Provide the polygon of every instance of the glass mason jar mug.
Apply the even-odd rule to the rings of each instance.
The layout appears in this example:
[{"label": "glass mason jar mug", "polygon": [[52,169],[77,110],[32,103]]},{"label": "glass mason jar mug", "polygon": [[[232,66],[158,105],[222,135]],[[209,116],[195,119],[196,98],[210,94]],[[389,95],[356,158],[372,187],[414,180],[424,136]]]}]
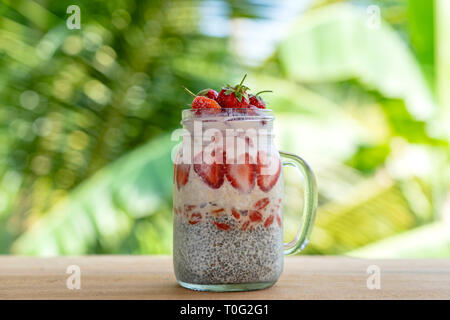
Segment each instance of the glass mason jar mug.
[{"label": "glass mason jar mug", "polygon": [[[200,112],[183,110],[183,141],[175,157],[173,194],[174,234],[173,262],[176,277],[181,286],[194,290],[217,291],[237,291],[261,289],[273,285],[281,274],[283,267],[283,255],[298,252],[306,246],[313,225],[317,203],[317,193],[314,175],[305,161],[296,155],[284,152],[278,152],[274,144],[272,131],[274,118],[271,110],[259,109],[224,109]],[[288,243],[283,243],[283,179],[282,166],[296,167],[304,177],[304,202],[301,226],[295,239]]]}]

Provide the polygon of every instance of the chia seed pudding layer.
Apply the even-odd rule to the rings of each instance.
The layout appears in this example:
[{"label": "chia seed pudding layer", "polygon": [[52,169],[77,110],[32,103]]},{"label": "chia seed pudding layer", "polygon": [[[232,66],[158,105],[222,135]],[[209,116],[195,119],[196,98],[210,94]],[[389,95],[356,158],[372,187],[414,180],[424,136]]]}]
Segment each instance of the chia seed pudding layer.
[{"label": "chia seed pudding layer", "polygon": [[244,283],[271,282],[276,281],[282,272],[283,264],[283,248],[282,229],[277,224],[273,224],[267,228],[261,224],[250,230],[243,231],[235,227],[236,221],[224,218],[220,220],[231,225],[230,230],[219,230],[214,224],[215,218],[210,216],[206,218],[204,222],[193,225],[183,222],[181,217],[176,215],[174,227],[174,266],[177,279],[186,283],[199,284],[221,284]]}]

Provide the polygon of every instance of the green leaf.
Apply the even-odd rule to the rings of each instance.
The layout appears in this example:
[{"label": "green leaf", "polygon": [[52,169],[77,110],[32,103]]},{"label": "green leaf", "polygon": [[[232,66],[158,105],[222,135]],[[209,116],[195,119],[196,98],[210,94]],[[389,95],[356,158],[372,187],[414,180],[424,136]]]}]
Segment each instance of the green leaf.
[{"label": "green leaf", "polygon": [[381,184],[374,179],[366,181],[338,202],[330,202],[319,209],[311,240],[305,251],[309,253],[322,254],[341,254],[408,230],[418,226],[419,222],[414,212],[409,208],[409,204],[398,185],[394,184],[389,184],[388,180]]},{"label": "green leaf", "polygon": [[436,120],[433,124],[434,129],[449,140],[450,136],[450,126],[448,125],[450,121],[450,41],[448,41],[448,36],[450,32],[450,2],[445,0],[436,0],[436,17],[435,21],[436,39],[436,65],[435,69],[437,74],[436,89],[437,87],[437,97],[440,107],[439,113],[436,118]]},{"label": "green leaf", "polygon": [[404,100],[409,111],[416,117],[422,119],[429,119],[435,110],[432,96],[421,73],[420,67],[406,45],[392,28],[382,22],[380,26],[373,27],[369,26],[367,13],[349,4],[341,3],[313,10],[303,15],[293,27],[288,37],[280,43],[279,59],[286,74],[292,79],[300,82],[313,83],[321,83],[342,81],[352,79],[356,79],[368,89],[376,90],[388,98],[396,98]]},{"label": "green leaf", "polygon": [[[171,204],[172,182],[172,163],[170,159],[171,149],[169,145],[173,145],[168,136],[163,136],[131,152],[100,171],[78,187],[64,200],[51,209],[38,223],[22,234],[13,245],[13,252],[20,254],[47,255],[70,254],[85,254],[97,252],[112,253],[122,246],[122,242],[128,238],[132,230],[136,220],[141,220],[151,216],[162,207],[169,208]],[[167,216],[168,210],[157,213]]]},{"label": "green leaf", "polygon": [[347,162],[347,164],[365,173],[373,173],[378,168],[383,165],[390,151],[390,146],[385,144],[379,145],[362,145],[358,146],[357,152]]},{"label": "green leaf", "polygon": [[408,8],[407,16],[408,26],[408,33],[410,36],[410,43],[420,63],[420,65],[430,85],[433,86],[435,78],[434,66],[435,54],[435,32],[434,28],[435,22],[435,1],[425,0],[417,0],[413,1],[408,1]]},{"label": "green leaf", "polygon": [[350,252],[347,255],[360,258],[375,258],[379,259],[400,258],[441,258],[450,256],[450,239],[449,226],[444,222],[436,222],[380,241]]}]

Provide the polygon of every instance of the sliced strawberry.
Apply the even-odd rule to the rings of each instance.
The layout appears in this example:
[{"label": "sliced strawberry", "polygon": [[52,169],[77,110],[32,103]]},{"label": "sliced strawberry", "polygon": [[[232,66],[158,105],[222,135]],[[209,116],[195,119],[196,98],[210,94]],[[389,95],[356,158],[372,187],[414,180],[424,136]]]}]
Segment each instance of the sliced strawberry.
[{"label": "sliced strawberry", "polygon": [[271,215],[265,220],[264,224],[264,228],[265,226],[266,228],[270,226],[273,223],[274,217],[275,216]]},{"label": "sliced strawberry", "polygon": [[214,189],[217,189],[221,187],[224,181],[224,172],[225,174],[224,164],[218,163],[214,160],[212,164],[208,164],[203,161],[202,157],[202,153],[201,153],[195,157],[194,162],[194,170],[202,179],[207,185]]},{"label": "sliced strawberry", "polygon": [[245,155],[245,161],[243,155],[240,159],[237,164],[226,164],[225,168],[227,180],[230,182],[233,187],[243,192],[248,193],[252,191],[255,185],[256,169],[256,165],[251,163],[249,154],[247,152]]},{"label": "sliced strawberry", "polygon": [[258,210],[264,209],[270,202],[269,198],[265,197],[267,198],[263,198],[259,200],[255,203],[254,208]]},{"label": "sliced strawberry", "polygon": [[201,213],[197,212],[192,214],[190,220],[189,219],[188,223],[193,225],[199,223],[202,218],[202,217]]},{"label": "sliced strawberry", "polygon": [[189,212],[196,208],[196,205],[189,205],[185,204],[184,206],[184,210],[188,212]]},{"label": "sliced strawberry", "polygon": [[243,225],[242,224],[241,230],[246,231],[246,230],[249,225],[250,221],[247,220]]},{"label": "sliced strawberry", "polygon": [[282,225],[282,221],[280,215],[277,214],[276,217],[277,222],[280,228]]},{"label": "sliced strawberry", "polygon": [[281,171],[281,162],[278,156],[272,153],[269,157],[264,151],[258,151],[257,180],[258,185],[262,191],[266,192],[270,191],[277,181],[280,175]]},{"label": "sliced strawberry", "polygon": [[225,209],[221,208],[220,209],[212,210],[211,212],[216,215],[219,215],[217,214],[221,213],[225,212]]},{"label": "sliced strawberry", "polygon": [[174,170],[176,178],[177,185],[178,189],[187,184],[189,178],[190,166],[189,164],[179,164],[174,166]]},{"label": "sliced strawberry", "polygon": [[231,212],[232,210],[232,216],[233,214],[234,218],[238,219],[240,218],[240,214],[238,213],[236,209],[232,208]]},{"label": "sliced strawberry", "polygon": [[230,230],[231,227],[227,224],[226,223],[222,223],[214,221],[214,223],[218,229],[224,230],[226,231]]},{"label": "sliced strawberry", "polygon": [[249,217],[250,221],[255,222],[263,221],[262,220],[263,216],[262,215],[259,211],[251,211],[249,215]]}]

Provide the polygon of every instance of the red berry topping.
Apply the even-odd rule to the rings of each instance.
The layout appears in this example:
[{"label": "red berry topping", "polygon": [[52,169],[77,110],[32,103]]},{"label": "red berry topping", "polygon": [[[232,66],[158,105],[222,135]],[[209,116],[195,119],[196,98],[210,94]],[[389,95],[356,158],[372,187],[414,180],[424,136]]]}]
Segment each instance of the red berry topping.
[{"label": "red berry topping", "polygon": [[217,102],[224,108],[244,108],[248,107],[250,103],[248,95],[246,92],[249,88],[242,85],[247,75],[245,75],[240,84],[233,87],[229,85],[225,85],[219,93],[217,98]]},{"label": "red berry topping", "polygon": [[273,223],[274,217],[275,216],[271,215],[265,220],[264,224],[264,228],[265,226],[266,228],[270,226]]},{"label": "red berry topping", "polygon": [[[225,170],[223,164],[219,163],[214,159],[211,164],[206,163],[202,157],[203,153],[199,153],[194,159],[194,170],[202,179],[207,185],[214,189],[217,189],[221,187],[224,181],[224,176]],[[212,155],[214,157],[214,151]]]},{"label": "red berry topping", "polygon": [[279,226],[280,228],[282,225],[282,221],[280,215],[276,215],[276,219]]},{"label": "red berry topping", "polygon": [[248,107],[249,103],[248,97],[246,95],[243,97],[239,98],[234,94],[236,93],[228,93],[228,94],[225,92],[230,92],[223,89],[220,92],[217,100],[222,107],[225,108],[244,108]]},{"label": "red berry topping", "polygon": [[246,152],[244,161],[244,154],[239,159],[238,164],[226,164],[225,168],[227,180],[230,182],[233,187],[243,192],[248,193],[252,191],[255,185],[256,169],[256,165],[251,163],[249,154]]},{"label": "red berry topping", "polygon": [[189,212],[196,208],[196,205],[189,205],[185,204],[184,206],[184,210],[187,212]]},{"label": "red berry topping", "polygon": [[259,94],[266,92],[273,92],[269,90],[259,91],[256,95],[250,95],[249,98],[250,104],[257,107],[257,108],[264,109],[266,108],[266,104],[265,103],[261,97],[259,97]]},{"label": "red berry topping", "polygon": [[225,209],[221,208],[219,209],[213,210],[210,212],[214,214],[215,215],[219,215],[217,214],[221,213],[225,212]]},{"label": "red berry topping", "polygon": [[234,218],[238,219],[240,218],[240,214],[238,213],[236,209],[232,208],[232,214],[234,217]]},{"label": "red berry topping", "polygon": [[196,95],[190,91],[190,90],[185,87],[183,87],[185,91],[194,97],[194,99],[191,105],[192,109],[196,110],[196,114],[200,114],[206,112],[206,111],[215,113],[219,112],[221,108],[220,106],[215,100],[203,95]]},{"label": "red berry topping", "polygon": [[193,100],[192,105],[192,109],[207,109],[205,108],[214,109],[221,109],[220,105],[214,100],[206,97],[204,96],[198,96]]},{"label": "red berry topping", "polygon": [[193,225],[198,223],[198,221],[199,223],[202,217],[201,213],[197,212],[192,214],[190,220],[189,219],[188,223]]},{"label": "red berry topping", "polygon": [[264,209],[270,202],[269,198],[265,197],[267,198],[263,198],[257,201],[254,206],[256,208],[254,209],[260,210]]},{"label": "red berry topping", "polygon": [[199,96],[204,96],[209,98],[215,100],[217,99],[218,95],[217,91],[208,88],[201,91],[196,95]]},{"label": "red berry topping", "polygon": [[263,221],[262,220],[263,216],[262,215],[259,211],[251,211],[249,215],[249,217],[250,221],[255,222]]},{"label": "red berry topping", "polygon": [[174,172],[175,178],[177,185],[178,189],[179,189],[187,183],[189,178],[190,165],[188,164],[177,164],[175,165],[174,166]]},{"label": "red berry topping", "polygon": [[251,105],[258,108],[263,108],[264,110],[265,106],[264,102],[260,101],[259,101],[258,97],[255,96],[255,95],[251,95],[249,96],[250,104]]},{"label": "red berry topping", "polygon": [[[214,90],[209,88],[202,90],[196,95],[186,88],[184,88],[187,92],[193,96],[194,100],[192,104],[192,108],[197,110],[198,115],[208,111],[203,109],[207,109],[209,112],[221,108],[229,108],[250,109],[248,110],[241,110],[239,111],[251,115],[258,115],[253,110],[265,109],[266,105],[262,98],[258,95],[265,92],[273,92],[269,90],[261,91],[254,95],[252,94],[248,94],[249,88],[243,85],[243,83],[246,78],[247,74],[246,74],[238,85],[233,86],[229,85],[223,86],[219,93]],[[218,104],[213,103],[211,100],[217,101]]]},{"label": "red berry topping", "polygon": [[214,223],[218,229],[224,230],[226,231],[230,230],[230,226],[228,224],[224,223],[222,223],[214,221]]},{"label": "red berry topping", "polygon": [[261,190],[266,192],[270,191],[277,181],[280,175],[281,171],[281,163],[279,158],[276,154],[272,154],[268,156],[264,151],[258,151],[257,179],[257,183]]}]

